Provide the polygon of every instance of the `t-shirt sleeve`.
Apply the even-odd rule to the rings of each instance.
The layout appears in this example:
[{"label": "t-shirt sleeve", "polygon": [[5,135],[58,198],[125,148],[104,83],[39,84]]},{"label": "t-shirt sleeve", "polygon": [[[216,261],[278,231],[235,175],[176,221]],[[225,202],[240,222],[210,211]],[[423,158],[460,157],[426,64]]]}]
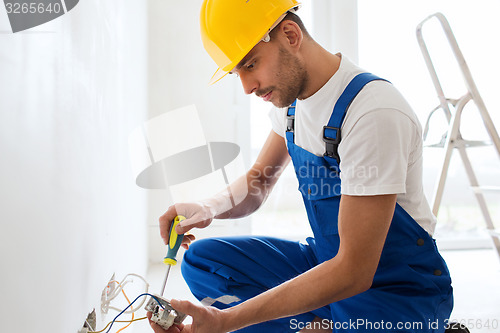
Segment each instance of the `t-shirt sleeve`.
[{"label": "t-shirt sleeve", "polygon": [[415,135],[418,135],[418,129],[411,119],[403,113],[394,109],[376,109],[365,114],[356,120],[350,128],[343,128],[341,143],[339,144],[338,151],[341,161],[340,165],[341,193],[348,195],[373,195],[406,193],[406,183],[408,164],[412,148],[415,144]]},{"label": "t-shirt sleeve", "polygon": [[287,108],[280,108],[272,107],[268,114],[269,117],[271,121],[271,125],[274,132],[279,135],[283,137],[285,136],[286,124],[285,120],[286,116],[286,112]]}]

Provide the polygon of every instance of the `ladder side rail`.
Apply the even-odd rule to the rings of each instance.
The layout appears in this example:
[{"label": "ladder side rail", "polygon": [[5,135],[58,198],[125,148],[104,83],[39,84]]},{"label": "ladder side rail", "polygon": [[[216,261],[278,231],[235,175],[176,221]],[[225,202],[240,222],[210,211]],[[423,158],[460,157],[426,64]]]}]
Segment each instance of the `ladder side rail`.
[{"label": "ladder side rail", "polygon": [[457,140],[461,137],[460,132],[460,125],[461,115],[464,107],[471,99],[470,94],[466,94],[461,98],[457,104],[455,112],[452,115],[450,122],[450,128],[448,131],[444,147],[445,153],[440,167],[441,172],[439,176],[438,181],[434,190],[432,209],[433,214],[437,217],[443,194],[448,171],[453,150],[456,146]]},{"label": "ladder side rail", "polygon": [[489,211],[486,200],[482,191],[475,173],[473,170],[471,162],[466,151],[466,148],[462,141],[462,143],[458,143],[456,147],[458,150],[464,166],[471,188],[476,188],[473,192],[483,217],[486,224],[486,228],[492,240],[494,248],[495,248],[500,259],[500,237],[495,234],[495,229],[494,224]]},{"label": "ladder side rail", "polygon": [[416,33],[419,46],[421,51],[427,68],[436,91],[440,106],[444,111],[448,122],[450,122],[452,117],[447,100],[445,96],[435,68],[426,43],[423,37],[422,28],[424,23],[432,17],[432,15],[421,22],[417,27]]},{"label": "ladder side rail", "polygon": [[465,146],[461,137],[460,129],[461,115],[467,103],[472,100],[471,94],[467,93],[458,102],[454,113],[451,120],[451,128],[448,132],[445,147],[445,153],[442,164],[441,171],[434,193],[432,211],[436,217],[438,214],[445,187],[446,178],[450,163],[452,154],[454,147],[458,150],[463,163],[471,187],[476,188],[474,194],[479,206],[492,240],[495,249],[500,257],[500,237],[495,234],[495,229],[493,221],[489,212],[485,198],[479,186],[478,180],[473,170],[471,162],[467,154]]},{"label": "ladder side rail", "polygon": [[463,162],[464,166],[471,188],[475,188],[474,193],[480,207],[488,229],[491,230],[495,230],[494,225],[488,210],[486,202],[482,191],[479,185],[479,182],[474,171],[470,160],[466,151],[466,147],[463,140],[461,138],[460,129],[460,119],[463,112],[464,106],[472,99],[469,93],[461,99],[457,105],[456,112],[457,121],[452,130],[453,134],[451,139],[456,141],[453,144],[455,148],[459,151],[460,156]]},{"label": "ladder side rail", "polygon": [[[440,103],[440,107],[444,110],[448,118],[449,126],[445,142],[445,153],[443,157],[441,171],[434,192],[432,211],[436,217],[438,214],[453,150],[457,148],[465,168],[468,179],[486,223],[487,229],[490,233],[495,248],[500,258],[500,234],[496,231],[487,206],[486,201],[477,179],[466,151],[466,145],[460,133],[460,124],[462,113],[466,104],[472,100],[475,104],[479,111],[486,129],[499,155],[500,155],[500,139],[482,98],[472,77],[470,70],[460,49],[448,21],[442,13],[436,13],[429,16],[420,23],[417,27],[417,39],[433,83],[437,92]],[[455,110],[453,114],[449,111],[448,100],[444,97],[444,93],[425,42],[422,35],[422,26],[426,22],[434,17],[438,19],[440,23],[460,69],[467,89],[467,94],[460,98],[454,106]]]},{"label": "ladder side rail", "polygon": [[466,86],[480,113],[485,127],[500,157],[500,137],[487,110],[486,106],[472,77],[472,75],[454,35],[448,21],[442,13],[436,13],[427,18],[435,17],[439,20],[444,31],[457,62],[461,70]]}]

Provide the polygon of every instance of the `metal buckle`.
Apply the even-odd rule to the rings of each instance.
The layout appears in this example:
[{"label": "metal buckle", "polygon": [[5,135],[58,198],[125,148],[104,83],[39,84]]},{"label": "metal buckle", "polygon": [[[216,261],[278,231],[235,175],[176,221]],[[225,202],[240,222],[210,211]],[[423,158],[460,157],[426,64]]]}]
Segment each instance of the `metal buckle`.
[{"label": "metal buckle", "polygon": [[[340,142],[341,132],[340,128],[334,127],[324,126],[323,129],[323,141],[325,142],[326,146],[326,151],[323,156],[334,158],[339,162],[340,161],[337,150],[338,146]],[[336,138],[334,139],[331,138],[326,136],[326,129],[335,130],[336,132]]]},{"label": "metal buckle", "polygon": [[294,123],[295,115],[287,115],[287,126],[286,131],[289,132],[294,132]]}]

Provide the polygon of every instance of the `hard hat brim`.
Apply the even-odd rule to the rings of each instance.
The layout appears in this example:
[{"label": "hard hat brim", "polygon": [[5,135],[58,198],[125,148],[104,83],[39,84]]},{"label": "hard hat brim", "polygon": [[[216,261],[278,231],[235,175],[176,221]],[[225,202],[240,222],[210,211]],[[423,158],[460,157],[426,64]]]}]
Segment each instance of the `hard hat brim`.
[{"label": "hard hat brim", "polygon": [[220,68],[213,74],[213,75],[209,82],[209,85],[211,85],[219,81],[220,80],[230,72],[225,71]]}]

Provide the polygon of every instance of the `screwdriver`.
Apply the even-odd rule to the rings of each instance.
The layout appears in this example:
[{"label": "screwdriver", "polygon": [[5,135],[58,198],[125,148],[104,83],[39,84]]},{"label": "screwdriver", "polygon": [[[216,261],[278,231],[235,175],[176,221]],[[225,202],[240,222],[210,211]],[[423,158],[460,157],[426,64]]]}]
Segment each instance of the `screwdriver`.
[{"label": "screwdriver", "polygon": [[163,261],[168,267],[161,291],[161,296],[163,296],[165,289],[171,266],[176,265],[177,262],[176,257],[178,251],[182,243],[183,238],[184,234],[178,235],[174,228],[182,221],[186,219],[184,216],[178,215],[173,221],[169,234],[169,241],[168,245],[169,247],[166,255]]}]

